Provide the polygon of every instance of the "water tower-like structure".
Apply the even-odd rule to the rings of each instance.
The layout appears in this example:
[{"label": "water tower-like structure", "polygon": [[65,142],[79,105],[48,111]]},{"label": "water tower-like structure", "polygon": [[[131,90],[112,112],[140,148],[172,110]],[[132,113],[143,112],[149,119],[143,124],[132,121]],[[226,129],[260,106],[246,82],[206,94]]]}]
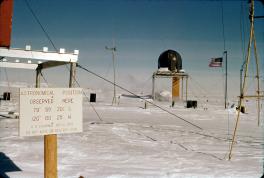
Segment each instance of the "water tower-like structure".
[{"label": "water tower-like structure", "polygon": [[182,68],[182,59],[179,53],[173,50],[167,50],[160,54],[160,55],[158,59],[158,69],[157,71],[153,73],[152,79],[152,97],[155,101],[155,82],[156,78],[171,78],[172,80],[172,102],[173,104],[176,100],[180,99],[184,100],[184,79],[185,81],[185,99],[187,102],[187,87],[188,75]]}]

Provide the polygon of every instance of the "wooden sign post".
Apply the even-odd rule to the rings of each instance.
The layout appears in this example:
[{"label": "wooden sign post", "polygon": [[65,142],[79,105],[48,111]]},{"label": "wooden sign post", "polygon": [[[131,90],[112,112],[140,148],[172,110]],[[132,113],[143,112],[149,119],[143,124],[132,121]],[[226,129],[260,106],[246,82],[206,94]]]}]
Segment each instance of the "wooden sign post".
[{"label": "wooden sign post", "polygon": [[[51,134],[53,135],[44,135],[44,178],[56,178],[58,177],[57,170],[57,135],[55,134]],[[40,84],[41,68],[37,68],[36,71],[36,88],[40,88]]]},{"label": "wooden sign post", "polygon": [[[57,168],[57,135],[55,134],[51,134],[53,135],[45,135],[44,138],[44,178],[56,178],[58,177]],[[70,75],[69,86],[71,89],[74,85],[75,78],[76,72],[76,63],[71,63],[70,71]]]},{"label": "wooden sign post", "polygon": [[79,88],[73,88],[75,81],[76,67],[76,63],[71,63],[70,75],[69,88],[39,88],[40,86],[41,67],[36,68],[36,89],[20,89],[20,135],[23,136],[44,135],[44,178],[58,178],[57,163],[57,133],[63,133],[82,132],[82,90]]},{"label": "wooden sign post", "polygon": [[[57,170],[57,135],[55,134],[51,134],[53,135],[44,135],[44,178],[56,178],[58,177]],[[41,68],[37,68],[36,71],[36,88],[40,88],[40,84]]]},{"label": "wooden sign post", "polygon": [[55,134],[51,134],[53,135],[45,135],[44,138],[44,177],[47,178],[56,178],[58,177],[57,168],[57,135]]},{"label": "wooden sign post", "polygon": [[[66,53],[64,49],[60,49],[60,51],[54,52],[49,52],[46,46],[43,50],[33,51],[29,45],[26,49],[18,49],[4,48],[0,47],[0,58],[5,58],[5,61],[0,61],[0,67],[9,68],[28,69],[32,69],[36,70],[36,88],[31,89],[25,88],[20,88],[20,104],[19,135],[22,136],[35,136],[44,135],[44,178],[58,178],[57,167],[57,134],[66,133],[73,133],[82,132],[82,91],[80,88],[40,88],[40,84],[41,70],[62,65],[71,65],[70,80],[69,86],[73,87],[76,73],[75,71],[78,58],[79,51],[75,49],[73,53]],[[2,12],[2,1],[1,4],[1,14]]]}]

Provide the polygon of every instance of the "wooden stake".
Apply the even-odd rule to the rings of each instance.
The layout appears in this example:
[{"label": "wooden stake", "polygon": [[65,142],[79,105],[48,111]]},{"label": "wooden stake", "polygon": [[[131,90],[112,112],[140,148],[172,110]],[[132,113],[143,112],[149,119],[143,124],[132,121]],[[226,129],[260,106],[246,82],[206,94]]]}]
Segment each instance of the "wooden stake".
[{"label": "wooden stake", "polygon": [[55,134],[53,135],[45,135],[44,138],[44,178],[56,178],[58,177],[57,172],[57,135]]}]

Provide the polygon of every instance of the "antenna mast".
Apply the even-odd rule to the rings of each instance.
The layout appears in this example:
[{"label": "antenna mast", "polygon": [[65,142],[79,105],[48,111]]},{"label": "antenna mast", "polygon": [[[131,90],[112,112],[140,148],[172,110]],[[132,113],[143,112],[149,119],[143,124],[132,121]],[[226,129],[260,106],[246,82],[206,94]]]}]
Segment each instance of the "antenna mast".
[{"label": "antenna mast", "polygon": [[[259,71],[259,64],[258,60],[257,51],[256,40],[254,30],[254,0],[251,0],[250,7],[249,17],[250,21],[250,36],[248,44],[246,61],[245,62],[245,69],[242,87],[240,94],[239,100],[238,113],[235,126],[233,135],[232,140],[231,147],[230,145],[229,160],[230,160],[232,156],[232,152],[234,144],[240,116],[242,103],[243,103],[245,98],[254,97],[252,98],[257,98],[257,102],[258,122],[258,127],[260,123],[260,98],[264,96],[260,96],[260,92]],[[256,75],[257,83],[257,87],[256,96],[245,96],[245,92],[246,80],[248,73],[248,67],[250,59],[251,50],[252,44],[253,41],[254,45],[254,51],[256,66],[256,70],[257,74]]]},{"label": "antenna mast", "polygon": [[114,85],[114,94],[112,102],[112,106],[114,104],[116,104],[116,72],[115,57],[115,53],[117,50],[115,46],[114,41],[113,42],[113,47],[107,47],[106,45],[105,49],[108,50],[110,50],[112,53],[113,69],[114,77],[114,83],[113,81]]}]

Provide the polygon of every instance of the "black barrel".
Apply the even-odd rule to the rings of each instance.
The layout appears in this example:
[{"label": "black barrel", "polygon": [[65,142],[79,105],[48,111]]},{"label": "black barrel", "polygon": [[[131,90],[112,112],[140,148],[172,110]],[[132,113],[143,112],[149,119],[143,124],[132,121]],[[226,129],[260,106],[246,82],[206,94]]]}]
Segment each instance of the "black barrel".
[{"label": "black barrel", "polygon": [[241,106],[241,112],[244,113],[246,112],[245,106]]},{"label": "black barrel", "polygon": [[190,108],[197,108],[197,101],[195,100],[187,100],[187,106],[185,107]]},{"label": "black barrel", "polygon": [[90,102],[96,102],[96,93],[90,93]]},{"label": "black barrel", "polygon": [[193,108],[197,108],[197,101],[195,100],[192,101],[192,106]]},{"label": "black barrel", "polygon": [[191,108],[192,106],[192,100],[187,100],[187,108]]}]

